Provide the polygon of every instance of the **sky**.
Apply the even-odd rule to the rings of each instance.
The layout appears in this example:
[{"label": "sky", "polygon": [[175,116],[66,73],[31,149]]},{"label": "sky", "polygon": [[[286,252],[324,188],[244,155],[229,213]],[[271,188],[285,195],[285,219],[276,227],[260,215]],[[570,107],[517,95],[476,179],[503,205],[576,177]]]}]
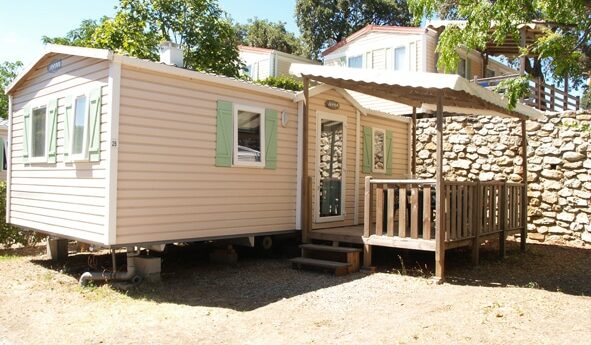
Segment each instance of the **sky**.
[{"label": "sky", "polygon": [[[103,16],[113,16],[119,0],[0,0],[0,62],[21,60],[26,66],[31,63],[43,52],[42,36],[63,36],[69,31],[79,26],[80,22],[85,19],[97,19]],[[268,19],[273,22],[280,21],[287,23],[286,27],[289,31],[297,32],[294,16],[295,0],[274,0],[270,6],[271,0],[218,0],[220,7],[226,11],[235,22],[244,23],[250,18]]]}]

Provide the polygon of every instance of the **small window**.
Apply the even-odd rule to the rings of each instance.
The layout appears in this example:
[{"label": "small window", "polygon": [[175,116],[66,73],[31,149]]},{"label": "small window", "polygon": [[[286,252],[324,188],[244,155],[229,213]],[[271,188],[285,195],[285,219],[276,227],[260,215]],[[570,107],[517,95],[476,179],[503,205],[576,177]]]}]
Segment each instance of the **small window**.
[{"label": "small window", "polygon": [[406,47],[399,47],[394,49],[394,70],[399,71],[404,71],[408,70],[407,63],[406,51]]},{"label": "small window", "polygon": [[86,96],[80,96],[75,99],[74,115],[71,132],[72,134],[71,146],[70,151],[74,159],[87,159],[88,145],[87,146],[88,130],[88,104]]},{"label": "small window", "polygon": [[7,155],[6,157],[7,145],[6,138],[2,138],[2,140],[0,144],[2,145],[2,155],[1,159],[2,159],[1,169],[2,171],[6,171],[7,169]]},{"label": "small window", "polygon": [[235,138],[234,157],[234,165],[264,166],[264,110],[258,108],[242,106],[237,105],[234,111],[234,134]]},{"label": "small window", "polygon": [[377,129],[373,128],[373,155],[372,168],[373,172],[378,172],[385,173],[385,131],[381,129]]},{"label": "small window", "polygon": [[47,108],[48,107],[44,106],[33,109],[32,113],[31,124],[32,131],[31,140],[31,158],[44,158],[46,155],[47,117]]},{"label": "small window", "polygon": [[362,68],[363,64],[362,55],[358,55],[358,56],[349,57],[347,66],[350,68]]},{"label": "small window", "polygon": [[487,68],[486,70],[485,77],[488,78],[495,77],[495,71]]},{"label": "small window", "polygon": [[467,67],[466,66],[467,64],[466,59],[462,58],[460,58],[460,60],[458,68],[458,74],[463,77],[466,78]]}]

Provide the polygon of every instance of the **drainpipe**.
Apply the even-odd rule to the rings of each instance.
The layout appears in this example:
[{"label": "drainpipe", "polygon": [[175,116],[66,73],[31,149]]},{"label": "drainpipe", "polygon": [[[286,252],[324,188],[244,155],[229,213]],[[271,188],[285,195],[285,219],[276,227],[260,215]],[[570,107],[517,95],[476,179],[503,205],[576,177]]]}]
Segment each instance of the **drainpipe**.
[{"label": "drainpipe", "polygon": [[135,257],[139,255],[139,252],[135,251],[131,248],[127,248],[127,271],[123,272],[115,272],[115,268],[113,272],[86,272],[82,274],[79,280],[79,284],[82,286],[86,286],[89,282],[94,281],[114,280],[121,281],[129,281],[134,284],[137,284],[141,282],[142,278],[141,276],[136,274]]}]

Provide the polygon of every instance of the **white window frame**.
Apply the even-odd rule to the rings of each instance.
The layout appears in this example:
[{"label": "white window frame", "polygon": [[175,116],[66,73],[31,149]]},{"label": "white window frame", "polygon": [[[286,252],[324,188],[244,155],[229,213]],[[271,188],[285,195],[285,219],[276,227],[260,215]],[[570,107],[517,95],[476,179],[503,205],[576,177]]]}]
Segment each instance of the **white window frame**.
[{"label": "white window frame", "polygon": [[[315,199],[314,204],[316,209],[314,213],[315,223],[324,223],[329,222],[344,221],[346,216],[346,211],[345,207],[346,203],[346,197],[347,165],[347,116],[324,112],[316,112],[316,119],[317,123],[316,126],[315,155],[316,156],[314,165],[316,186],[315,184]],[[320,211],[319,197],[320,193],[320,173],[318,165],[320,161],[320,146],[321,128],[322,120],[326,120],[338,121],[343,123],[343,149],[342,156],[343,158],[341,180],[342,178],[341,189],[341,215],[337,216],[320,217]]]},{"label": "white window frame", "polygon": [[[70,128],[70,141],[68,151],[72,160],[75,161],[89,161],[89,154],[88,150],[89,146],[88,140],[89,134],[89,120],[90,98],[88,93],[84,94],[81,94],[75,97],[73,106],[72,121]],[[84,123],[85,125],[83,133],[83,143],[82,152],[78,154],[74,154],[74,136],[75,128],[76,110],[77,100],[81,97],[86,97],[86,108],[84,114]]]},{"label": "white window frame", "polygon": [[[396,71],[408,71],[409,69],[409,64],[408,60],[410,54],[407,54],[409,48],[405,45],[401,45],[393,48],[392,53],[393,51],[393,60],[392,69]],[[404,49],[404,57],[400,60],[406,65],[405,68],[400,69],[396,69],[396,66],[398,62],[396,52],[399,49]]]},{"label": "white window frame", "polygon": [[[48,159],[49,140],[48,136],[49,132],[49,123],[48,119],[49,111],[49,103],[44,103],[31,107],[30,120],[29,118],[30,137],[27,144],[29,148],[29,156],[28,163],[46,163]],[[33,156],[33,136],[34,138],[33,124],[34,110],[45,107],[45,135],[44,156]]]},{"label": "white window frame", "polygon": [[[384,129],[380,128],[372,128],[372,172],[385,174],[386,170],[386,132]],[[376,133],[379,133],[378,132],[383,134],[383,149],[384,168],[382,169],[376,169],[375,166],[375,158],[376,154],[375,143]]]},{"label": "white window frame", "polygon": [[[348,56],[346,59],[346,67],[351,68],[353,68],[362,69],[364,64],[363,63],[363,54],[357,54],[359,55]],[[351,67],[349,63],[351,59],[355,59],[353,58],[360,58],[361,63],[359,67]]]},{"label": "white window frame", "polygon": [[[232,161],[234,166],[247,167],[264,168],[266,163],[265,156],[266,143],[265,142],[265,109],[261,107],[258,107],[240,104],[234,104],[233,115],[233,157]],[[260,138],[261,160],[260,162],[243,162],[238,160],[238,111],[244,111],[256,113],[260,113]]]}]

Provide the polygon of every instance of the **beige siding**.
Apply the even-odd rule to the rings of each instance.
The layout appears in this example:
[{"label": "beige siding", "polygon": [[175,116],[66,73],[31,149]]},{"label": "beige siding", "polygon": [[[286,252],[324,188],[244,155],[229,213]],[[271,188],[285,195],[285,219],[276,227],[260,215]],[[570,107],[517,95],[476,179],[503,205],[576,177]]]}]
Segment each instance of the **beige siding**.
[{"label": "beige siding", "polygon": [[436,55],[435,51],[436,51],[437,42],[436,33],[428,32],[426,35],[426,72],[430,72],[434,73],[437,72],[436,63]]},{"label": "beige siding", "polygon": [[[122,71],[119,137],[117,243],[126,243],[204,238],[295,229],[297,132],[297,106],[292,101],[241,89],[237,89],[124,67]],[[216,100],[226,100],[242,104],[271,108],[288,113],[289,121],[286,128],[278,124],[278,161],[276,170],[238,167],[215,167],[216,127]]]},{"label": "beige siding", "polygon": [[[361,125],[373,128],[378,128],[386,130],[390,130],[393,132],[392,147],[392,175],[388,176],[381,173],[372,173],[371,176],[378,178],[383,178],[404,179],[410,177],[410,169],[409,165],[410,155],[409,129],[410,127],[409,123],[375,116],[361,116]],[[359,187],[360,186],[358,198],[359,202],[358,215],[359,213],[359,222],[363,224],[364,200],[364,183],[365,175],[360,167]],[[360,164],[363,164],[363,140],[360,140],[360,147],[361,152],[360,156]]]},{"label": "beige siding", "polygon": [[[92,242],[104,243],[106,230],[105,221],[105,204],[107,159],[106,154],[106,133],[109,126],[110,115],[107,107],[109,99],[107,86],[109,66],[107,62],[95,59],[71,56],[59,55],[48,57],[40,62],[13,94],[13,127],[11,135],[12,148],[11,153],[12,163],[10,210],[11,223],[29,228]],[[79,95],[102,85],[101,146],[101,162],[92,162],[64,163],[64,113],[65,97]],[[23,110],[25,106],[46,104],[51,99],[58,99],[57,154],[57,164],[38,163],[24,164],[22,160],[23,136]],[[47,64],[55,59],[62,59],[62,67],[54,73],[47,73]]]}]

